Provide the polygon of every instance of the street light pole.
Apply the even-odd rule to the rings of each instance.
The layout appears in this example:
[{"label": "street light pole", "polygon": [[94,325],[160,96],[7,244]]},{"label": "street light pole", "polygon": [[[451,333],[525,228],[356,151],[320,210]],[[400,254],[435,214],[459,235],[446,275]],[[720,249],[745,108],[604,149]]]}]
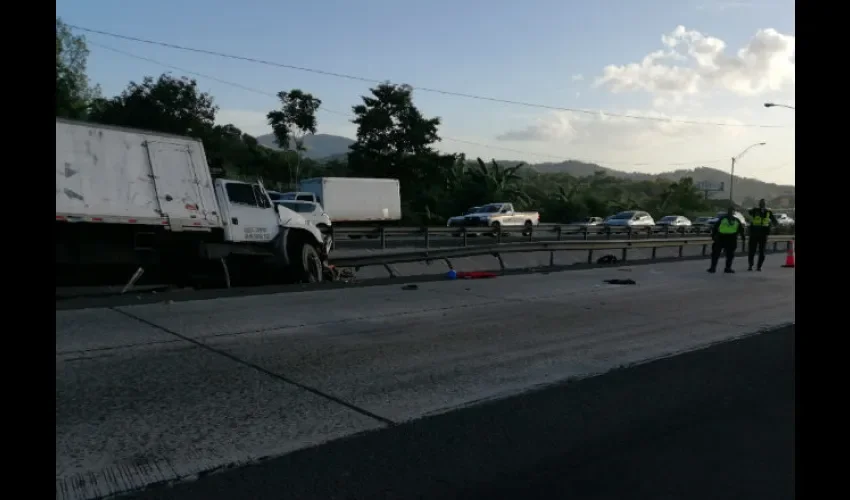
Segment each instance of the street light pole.
[{"label": "street light pole", "polygon": [[792,110],[796,110],[794,106],[787,105],[774,103],[768,102],[769,103],[764,103],[764,107],[768,108],[775,107],[782,107],[787,108]]},{"label": "street light pole", "polygon": [[735,170],[736,162],[746,154],[750,150],[755,147],[760,146],[766,145],[766,142],[759,142],[751,145],[745,149],[737,155],[731,158],[731,170],[730,181],[729,198],[730,204],[734,204],[733,199],[734,188]]}]

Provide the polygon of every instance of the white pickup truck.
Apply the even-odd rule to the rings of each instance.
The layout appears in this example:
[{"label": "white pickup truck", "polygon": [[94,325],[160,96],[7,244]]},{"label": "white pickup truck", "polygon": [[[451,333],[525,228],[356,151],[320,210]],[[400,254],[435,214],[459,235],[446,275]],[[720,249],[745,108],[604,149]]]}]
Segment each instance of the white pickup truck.
[{"label": "white pickup truck", "polygon": [[463,216],[462,226],[468,228],[467,232],[472,228],[479,228],[483,227],[491,229],[493,234],[498,234],[501,228],[521,226],[530,231],[532,227],[539,225],[540,217],[539,212],[517,212],[511,203],[491,203],[480,207],[473,213],[467,214]]}]

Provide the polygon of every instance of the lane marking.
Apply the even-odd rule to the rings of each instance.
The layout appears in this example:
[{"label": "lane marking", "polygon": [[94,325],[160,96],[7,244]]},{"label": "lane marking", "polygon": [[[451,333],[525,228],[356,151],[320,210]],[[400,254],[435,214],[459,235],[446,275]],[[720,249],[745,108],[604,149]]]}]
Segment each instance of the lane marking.
[{"label": "lane marking", "polygon": [[312,394],[343,406],[357,413],[378,421],[390,427],[399,425],[394,421],[348,402],[340,398],[311,387],[269,370],[257,364],[242,359],[225,351],[216,348],[145,319],[128,312],[114,308],[110,309],[149,326],[156,328],[235,362],[251,368],[280,381],[295,386]]}]

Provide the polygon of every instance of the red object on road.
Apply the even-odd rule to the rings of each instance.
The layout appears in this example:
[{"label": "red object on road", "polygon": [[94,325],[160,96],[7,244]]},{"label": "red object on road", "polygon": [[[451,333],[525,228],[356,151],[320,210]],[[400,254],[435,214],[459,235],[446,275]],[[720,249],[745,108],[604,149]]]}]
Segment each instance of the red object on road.
[{"label": "red object on road", "polygon": [[498,276],[498,274],[493,272],[473,271],[475,272],[456,272],[456,277],[459,279],[472,279],[493,278]]}]

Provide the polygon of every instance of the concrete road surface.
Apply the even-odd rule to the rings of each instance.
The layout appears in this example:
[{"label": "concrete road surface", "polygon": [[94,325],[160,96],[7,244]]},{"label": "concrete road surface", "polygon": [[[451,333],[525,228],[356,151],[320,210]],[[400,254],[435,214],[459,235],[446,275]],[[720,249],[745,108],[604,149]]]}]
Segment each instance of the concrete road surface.
[{"label": "concrete road surface", "polygon": [[[342,437],[452,410],[572,378],[602,373],[616,367],[684,351],[794,320],[794,270],[770,266],[763,273],[706,274],[704,261],[505,277],[489,280],[422,283],[413,291],[398,285],[134,306],[57,312],[56,344],[57,498],[88,498],[135,489],[156,482],[195,478],[207,471],[254,462]],[[638,285],[608,285],[602,280],[632,278]]]},{"label": "concrete road surface", "polygon": [[305,499],[349,498],[372,499],[445,499],[542,498],[584,500],[642,500],[793,499],[795,491],[795,433],[794,326],[791,326],[572,383],[558,384],[539,390],[297,452],[259,464],[235,469],[171,487],[156,487],[131,498],[156,500]]}]

